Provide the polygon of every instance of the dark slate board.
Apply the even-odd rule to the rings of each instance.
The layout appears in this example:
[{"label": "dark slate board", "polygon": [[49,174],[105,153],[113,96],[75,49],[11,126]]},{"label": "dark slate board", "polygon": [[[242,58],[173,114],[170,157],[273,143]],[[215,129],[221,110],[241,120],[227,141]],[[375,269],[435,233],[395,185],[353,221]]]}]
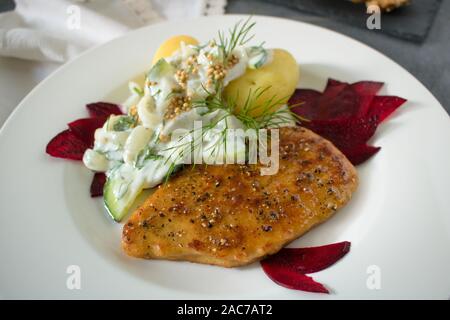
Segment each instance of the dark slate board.
[{"label": "dark slate board", "polygon": [[15,8],[15,4],[13,0],[0,0],[0,12],[4,12],[12,10]]},{"label": "dark slate board", "polygon": [[[381,14],[381,30],[375,31],[416,42],[421,42],[425,39],[439,9],[442,0],[411,0],[411,4],[388,13]],[[366,22],[368,17],[365,4],[354,4],[347,0],[264,0],[264,1],[285,6],[294,9],[322,16],[326,16],[341,21],[364,28],[366,28]]]}]

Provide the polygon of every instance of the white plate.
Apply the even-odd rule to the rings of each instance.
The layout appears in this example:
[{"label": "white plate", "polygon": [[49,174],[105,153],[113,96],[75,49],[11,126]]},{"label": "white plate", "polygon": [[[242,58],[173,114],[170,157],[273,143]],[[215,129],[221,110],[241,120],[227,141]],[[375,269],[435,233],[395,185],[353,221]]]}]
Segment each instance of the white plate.
[{"label": "white plate", "polygon": [[[293,246],[321,245],[346,240],[353,242],[351,252],[337,264],[315,275],[315,279],[325,284],[334,292],[330,295],[313,294],[285,289],[276,285],[265,276],[258,263],[244,268],[229,269],[182,262],[148,261],[125,257],[120,248],[121,225],[115,223],[105,214],[101,200],[91,200],[88,190],[92,175],[79,163],[51,158],[45,154],[46,143],[70,121],[86,115],[84,104],[100,100],[122,101],[125,96],[127,80],[147,71],[153,53],[162,41],[175,34],[190,34],[205,42],[216,35],[217,30],[228,28],[243,16],[217,16],[180,23],[166,23],[144,28],[92,50],[61,68],[29,94],[17,108],[0,132],[0,258],[0,295],[4,298],[223,298],[329,299],[334,298],[450,298],[450,195],[450,133],[449,118],[438,102],[423,85],[397,64],[369,47],[334,32],[303,23],[265,17],[256,17],[255,42],[266,41],[267,47],[285,48],[294,54],[301,66],[301,86],[322,89],[328,77],[349,81],[376,80],[387,82],[383,94],[400,95],[410,101],[381,126],[372,142],[383,150],[359,168],[361,185],[350,204],[329,221],[296,241]],[[75,264],[81,269],[81,290],[69,290],[66,285],[67,267]],[[381,288],[375,289],[368,285],[371,270],[379,270]]]}]

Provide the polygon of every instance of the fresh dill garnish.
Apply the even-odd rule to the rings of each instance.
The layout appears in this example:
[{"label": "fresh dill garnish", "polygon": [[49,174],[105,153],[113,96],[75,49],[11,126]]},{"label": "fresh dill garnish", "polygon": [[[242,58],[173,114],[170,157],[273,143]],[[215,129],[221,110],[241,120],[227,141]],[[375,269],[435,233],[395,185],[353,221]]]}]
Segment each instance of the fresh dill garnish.
[{"label": "fresh dill garnish", "polygon": [[253,39],[254,35],[249,35],[250,32],[256,23],[257,22],[251,22],[251,17],[244,21],[245,22],[240,21],[234,25],[234,27],[228,30],[228,38],[224,31],[219,31],[218,36],[218,46],[222,49],[225,61],[229,58],[236,47],[244,45]]},{"label": "fresh dill garnish", "polygon": [[174,162],[172,162],[169,167],[169,169],[166,174],[165,177],[164,182],[166,185],[169,179],[176,170],[177,168],[177,164]]},{"label": "fresh dill garnish", "polygon": [[[249,90],[243,106],[238,106],[237,101],[239,97],[239,92],[233,97],[224,98],[221,89],[217,90],[215,94],[207,91],[208,95],[207,99],[198,100],[193,102],[193,108],[198,107],[207,107],[210,112],[221,110],[225,111],[230,115],[234,116],[243,123],[245,129],[252,129],[257,130],[265,128],[269,128],[280,127],[294,121],[305,120],[291,110],[298,105],[288,106],[287,104],[289,97],[278,98],[275,94],[262,102],[259,101],[264,94],[267,94],[271,87],[269,86],[263,88],[259,87],[254,90]],[[285,108],[279,108],[285,105]]]},{"label": "fresh dill garnish", "polygon": [[134,117],[130,116],[120,116],[120,117],[113,125],[113,130],[116,131],[125,131],[131,128],[136,124],[136,120]]}]

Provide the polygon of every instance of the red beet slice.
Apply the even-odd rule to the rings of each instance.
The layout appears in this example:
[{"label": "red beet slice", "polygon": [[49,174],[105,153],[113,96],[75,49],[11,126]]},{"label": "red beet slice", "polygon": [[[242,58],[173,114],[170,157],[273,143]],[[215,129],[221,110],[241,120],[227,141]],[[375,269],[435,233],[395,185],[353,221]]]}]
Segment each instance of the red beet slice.
[{"label": "red beet slice", "polygon": [[287,104],[292,105],[304,102],[301,106],[293,108],[293,111],[305,118],[312,120],[318,119],[323,120],[340,119],[359,116],[363,116],[367,114],[374,98],[383,85],[381,82],[367,81],[362,81],[350,84],[333,79],[329,79],[322,95],[318,91],[307,89],[297,89]]},{"label": "red beet slice", "polygon": [[329,267],[346,255],[350,250],[351,242],[345,241],[338,243],[316,247],[302,248],[284,248],[276,254],[261,261],[264,272],[268,275],[270,279],[282,286],[293,289],[311,292],[329,293],[327,289],[321,284],[304,274],[317,272]]},{"label": "red beet slice", "polygon": [[338,84],[336,85],[328,86],[328,90],[322,95],[317,91],[309,89],[297,89],[289,100],[288,105],[293,106],[292,111],[304,118],[312,120],[326,120],[347,118],[351,117],[358,112],[359,98],[355,91],[347,84]]},{"label": "red beet slice", "polygon": [[333,120],[318,120],[302,123],[302,125],[310,129],[333,143],[350,161],[354,165],[360,164],[371,157],[381,149],[378,147],[367,146],[366,142],[373,136],[379,123],[377,116],[373,117],[356,118]]},{"label": "red beet slice", "polygon": [[378,120],[380,123],[383,121],[398,108],[406,102],[407,100],[400,97],[392,96],[375,96],[370,106],[369,116],[377,116]]},{"label": "red beet slice", "polygon": [[318,110],[316,119],[329,119],[327,120],[335,119],[348,118],[358,113],[359,107],[359,97],[350,85],[346,83],[339,83],[335,80],[330,79],[326,88],[323,94],[319,99],[317,105]]},{"label": "red beet slice", "polygon": [[380,82],[368,81],[361,81],[352,84],[351,86],[354,91],[358,94],[360,102],[359,108],[357,115],[362,116],[366,115],[368,112],[372,102],[374,98],[385,83]]},{"label": "red beet slice", "polygon": [[97,117],[106,118],[113,114],[115,115],[119,115],[123,114],[123,113],[118,105],[116,104],[104,102],[97,102],[95,103],[91,103],[86,105],[87,108],[89,113],[90,117]]},{"label": "red beet slice", "polygon": [[360,98],[357,92],[352,86],[347,83],[341,82],[333,79],[329,79],[325,90],[322,95],[318,91],[306,89],[297,89],[287,104],[292,105],[302,102],[304,103],[301,105],[293,108],[293,111],[305,118],[312,120],[320,119],[325,120],[348,118],[353,116],[359,112]]},{"label": "red beet slice", "polygon": [[361,96],[375,96],[383,86],[384,84],[383,82],[367,81],[360,81],[352,84],[351,85],[354,90]]},{"label": "red beet slice", "polygon": [[379,122],[378,122],[377,117],[365,117],[361,118],[352,118],[332,120],[315,120],[307,122],[303,122],[301,125],[311,130],[329,140],[342,151],[364,143],[370,139],[375,132]]},{"label": "red beet slice", "polygon": [[296,89],[294,93],[289,100],[288,103],[289,106],[292,106],[292,111],[296,113],[300,116],[309,119],[314,119],[317,117],[317,113],[318,109],[316,108],[317,102],[321,95],[321,93],[315,90],[309,89]]},{"label": "red beet slice", "polygon": [[327,81],[327,83],[324,91],[328,90],[329,89],[334,86],[337,86],[348,85],[348,83],[344,82],[331,78],[330,77]]},{"label": "red beet slice", "polygon": [[355,116],[362,116],[366,115],[374,97],[384,84],[380,82],[368,81],[363,81],[350,84],[333,79],[329,79],[322,95],[317,91],[311,90],[298,89],[289,101],[289,106],[304,100],[308,102],[297,108],[293,108],[293,111],[304,117],[312,120],[317,119],[326,120],[347,118]]},{"label": "red beet slice", "polygon": [[293,94],[288,101],[288,104],[291,108],[291,110],[300,116],[307,119],[316,119],[320,117],[320,112],[321,110],[317,107],[319,99],[322,97],[322,93],[316,90],[310,89],[296,89]]},{"label": "red beet slice", "polygon": [[93,179],[91,183],[90,189],[90,193],[91,197],[98,197],[103,195],[103,188],[106,182],[106,176],[104,173],[98,172],[94,174]]},{"label": "red beet slice", "polygon": [[350,84],[329,78],[323,94],[317,91],[308,89],[297,89],[287,104],[291,106],[303,102],[300,106],[293,107],[292,111],[311,121],[300,121],[300,124],[329,140],[344,153],[351,162],[356,165],[365,161],[379,151],[379,147],[368,146],[367,142],[374,134],[379,124],[407,100],[392,96],[376,96],[384,83],[373,81],[362,81]]},{"label": "red beet slice", "polygon": [[363,144],[361,145],[352,147],[352,148],[342,150],[342,151],[350,161],[353,165],[357,165],[361,164],[367,160],[375,154],[382,148],[380,147],[368,146],[367,144]]},{"label": "red beet slice", "polygon": [[298,290],[317,293],[329,293],[329,291],[321,284],[315,281],[310,277],[306,275],[292,270],[287,268],[281,268],[264,260],[261,263],[261,264],[264,271],[270,279],[279,285],[291,289]]},{"label": "red beet slice", "polygon": [[76,160],[82,160],[84,152],[90,146],[81,139],[70,130],[65,130],[54,137],[47,145],[46,149],[46,153],[54,157]]},{"label": "red beet slice", "polygon": [[348,253],[350,250],[351,243],[347,241],[321,246],[305,248],[284,248],[274,255],[262,260],[271,265],[277,266],[279,268],[285,268],[305,274],[317,272],[329,267],[335,263]]},{"label": "red beet slice", "polygon": [[105,118],[85,118],[83,119],[79,119],[68,124],[71,131],[81,139],[89,146],[93,146],[94,140],[94,136],[96,129],[102,127],[105,121]]},{"label": "red beet slice", "polygon": [[326,91],[331,88],[335,86],[349,86],[349,85],[360,95],[371,95],[375,96],[382,87],[384,84],[383,82],[369,81],[361,81],[350,84],[346,82],[344,82],[331,78],[327,79],[327,83],[324,91]]}]

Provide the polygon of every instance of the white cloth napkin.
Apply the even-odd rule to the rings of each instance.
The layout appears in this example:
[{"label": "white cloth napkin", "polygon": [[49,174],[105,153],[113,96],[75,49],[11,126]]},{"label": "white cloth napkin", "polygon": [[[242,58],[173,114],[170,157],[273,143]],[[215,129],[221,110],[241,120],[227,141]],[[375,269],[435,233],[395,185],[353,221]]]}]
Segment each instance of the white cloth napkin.
[{"label": "white cloth napkin", "polygon": [[90,0],[16,0],[16,11],[0,14],[0,55],[30,60],[64,62],[76,56],[81,52],[96,44],[104,42],[121,35],[134,28],[168,19],[196,17],[207,14],[218,14],[223,13],[225,0]]},{"label": "white cloth napkin", "polygon": [[223,14],[227,0],[16,0],[16,10],[0,14],[0,98],[0,127],[18,103],[35,85],[63,63],[74,58],[83,51],[95,45],[105,42],[121,35],[132,29],[166,20],[185,18],[192,18],[205,15]]}]

